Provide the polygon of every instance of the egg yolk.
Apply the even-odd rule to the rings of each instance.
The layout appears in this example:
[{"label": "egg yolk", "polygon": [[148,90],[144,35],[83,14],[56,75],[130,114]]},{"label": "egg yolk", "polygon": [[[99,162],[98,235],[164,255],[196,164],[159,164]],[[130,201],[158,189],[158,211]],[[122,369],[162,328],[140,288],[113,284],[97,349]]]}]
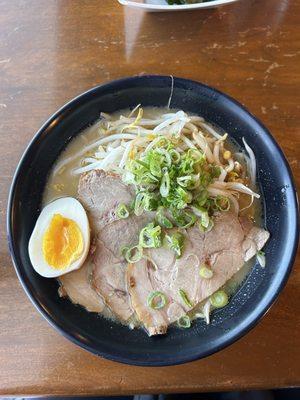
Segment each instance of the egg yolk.
[{"label": "egg yolk", "polygon": [[77,223],[70,219],[66,218],[59,214],[54,214],[48,227],[44,234],[42,244],[42,249],[44,258],[48,265],[49,265],[55,269],[63,269],[71,265],[75,261],[81,257],[84,247],[83,235]]}]

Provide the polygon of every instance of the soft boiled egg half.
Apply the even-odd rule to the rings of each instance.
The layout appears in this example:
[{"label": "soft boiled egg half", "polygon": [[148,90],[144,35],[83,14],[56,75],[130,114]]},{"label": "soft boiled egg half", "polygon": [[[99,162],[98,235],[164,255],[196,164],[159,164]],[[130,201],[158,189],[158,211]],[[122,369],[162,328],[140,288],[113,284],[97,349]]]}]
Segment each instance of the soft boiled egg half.
[{"label": "soft boiled egg half", "polygon": [[36,272],[45,277],[51,278],[59,276],[80,268],[84,262],[88,254],[90,245],[90,233],[89,224],[86,212],[80,202],[74,198],[68,197],[58,199],[50,203],[44,208],[39,216],[29,241],[28,251],[32,265]]}]

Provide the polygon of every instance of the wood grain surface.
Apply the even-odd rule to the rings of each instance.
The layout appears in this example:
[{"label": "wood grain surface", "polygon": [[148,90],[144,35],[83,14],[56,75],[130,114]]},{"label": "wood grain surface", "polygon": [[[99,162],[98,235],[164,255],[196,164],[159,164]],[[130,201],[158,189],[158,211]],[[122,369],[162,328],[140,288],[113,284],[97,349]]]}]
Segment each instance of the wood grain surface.
[{"label": "wood grain surface", "polygon": [[297,183],[300,183],[299,161],[300,151],[300,0],[243,0],[223,8],[181,13],[148,14],[122,8],[115,0],[0,0],[0,209],[1,213],[0,236],[0,395],[79,395],[205,391],[300,386],[300,261],[298,257],[288,283],[276,303],[254,330],[228,348],[206,359],[180,366],[157,368],[132,367],[104,360],[88,353],[63,338],[38,314],[22,290],[12,266],[6,242],[5,217],[8,191],[15,168],[22,153],[37,129],[53,112],[71,98],[97,84],[117,78],[141,73],[170,74],[202,81],[227,93],[241,102],[269,128],[287,156]]}]

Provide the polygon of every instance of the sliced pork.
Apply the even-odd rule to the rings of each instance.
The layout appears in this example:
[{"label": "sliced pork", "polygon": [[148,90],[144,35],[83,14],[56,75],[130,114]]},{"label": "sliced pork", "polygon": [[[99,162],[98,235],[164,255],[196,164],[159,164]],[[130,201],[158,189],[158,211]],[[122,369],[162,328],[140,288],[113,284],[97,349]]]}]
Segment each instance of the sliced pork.
[{"label": "sliced pork", "polygon": [[[164,247],[144,250],[145,258],[134,264],[128,265],[122,254],[122,248],[138,244],[140,230],[153,219],[153,215],[145,213],[138,217],[134,215],[126,219],[118,219],[115,211],[120,202],[129,205],[134,197],[133,189],[124,184],[116,174],[99,171],[91,171],[81,177],[79,185],[79,198],[87,211],[92,225],[94,239],[93,243],[91,287],[95,290],[94,299],[100,296],[103,301],[120,320],[128,321],[134,313],[144,325],[150,335],[162,334],[166,332],[169,325],[176,321],[220,288],[251,258],[263,247],[269,236],[267,231],[253,226],[252,222],[243,218],[239,219],[234,213],[228,212],[219,213],[216,217],[213,229],[204,234],[195,226],[187,230],[182,258],[176,259],[174,252]],[[168,304],[160,310],[150,308],[147,302],[148,295],[156,291],[161,291],[168,297]],[[214,273],[211,279],[203,279],[199,273],[200,266],[206,264]],[[182,290],[188,300],[181,298]]]},{"label": "sliced pork", "polygon": [[92,262],[93,266],[92,271],[91,285],[94,290],[95,295],[100,295],[105,303],[117,317],[125,321],[129,319],[133,312],[130,303],[125,281],[125,270],[127,265],[121,253],[121,247],[136,244],[138,239],[138,235],[143,219],[139,222],[136,217],[131,217],[127,220],[118,220],[115,212],[118,205],[122,203],[129,205],[133,198],[132,189],[124,184],[118,175],[100,170],[95,170],[81,176],[78,191],[79,199],[82,203],[87,211],[92,228],[94,238],[92,249]]},{"label": "sliced pork", "polygon": [[[167,326],[178,319],[223,286],[244,264],[249,256],[249,250],[248,243],[255,247],[256,251],[262,248],[270,235],[261,228],[251,229],[246,235],[240,222],[236,215],[229,212],[220,214],[216,217],[214,228],[206,234],[201,233],[196,226],[187,231],[183,256],[176,260],[171,251],[164,249],[152,249],[148,251],[149,258],[154,263],[142,261],[131,265],[127,273],[127,281],[129,282],[133,279],[135,285],[129,285],[130,296],[134,300],[132,304],[140,319],[144,324],[150,335],[165,332]],[[162,310],[149,310],[147,303],[147,298],[150,293],[157,290],[163,292],[168,297],[168,305]],[[202,278],[199,273],[199,269],[202,264],[209,266],[213,272],[213,276],[210,280]],[[184,291],[191,305],[186,303],[180,294],[180,290]]]},{"label": "sliced pork", "polygon": [[133,216],[125,220],[118,220],[106,225],[104,229],[100,230],[95,240],[94,245],[92,283],[93,287],[102,297],[105,302],[113,312],[121,319],[125,321],[129,319],[133,312],[130,301],[129,295],[127,289],[125,275],[127,263],[123,256],[121,251],[124,246],[135,246],[138,242],[139,232],[146,223],[146,219],[143,217],[140,218]]},{"label": "sliced pork", "polygon": [[134,193],[132,187],[124,184],[118,175],[110,172],[106,172],[102,170],[94,170],[80,176],[80,179],[78,189],[78,198],[84,207],[88,214],[90,223],[94,231],[97,232],[111,222],[117,219],[115,211],[118,205],[122,203],[129,205],[133,199]]},{"label": "sliced pork", "polygon": [[73,303],[78,304],[84,307],[89,311],[98,313],[102,312],[105,306],[101,297],[91,288],[90,281],[90,269],[91,265],[89,261],[86,261],[83,266],[79,269],[71,272],[67,274],[63,275],[59,278],[60,284],[60,295],[64,297],[67,296],[70,298]]}]

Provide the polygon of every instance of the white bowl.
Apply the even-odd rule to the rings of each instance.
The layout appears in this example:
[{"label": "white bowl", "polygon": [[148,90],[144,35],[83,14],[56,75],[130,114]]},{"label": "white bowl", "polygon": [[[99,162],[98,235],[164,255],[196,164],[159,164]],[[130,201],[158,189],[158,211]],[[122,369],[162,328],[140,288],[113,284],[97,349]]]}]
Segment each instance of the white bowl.
[{"label": "white bowl", "polygon": [[142,0],[138,1],[122,0],[118,0],[120,4],[133,8],[143,10],[149,12],[155,12],[178,11],[204,9],[213,8],[231,3],[239,0],[214,0],[202,3],[187,4],[181,5],[168,5],[166,0]]}]

